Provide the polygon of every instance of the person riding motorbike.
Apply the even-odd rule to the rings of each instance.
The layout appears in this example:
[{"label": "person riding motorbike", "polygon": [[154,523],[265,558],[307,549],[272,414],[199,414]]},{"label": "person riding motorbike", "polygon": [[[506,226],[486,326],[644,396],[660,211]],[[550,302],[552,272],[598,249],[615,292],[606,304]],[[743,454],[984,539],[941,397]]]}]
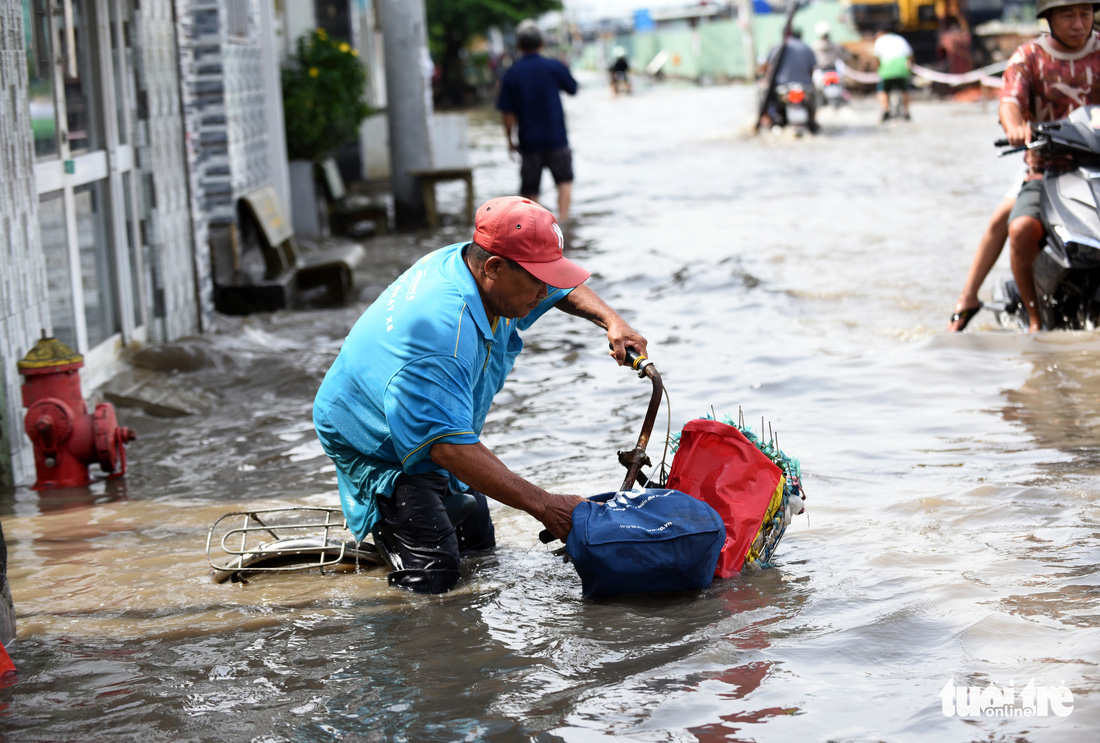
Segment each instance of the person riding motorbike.
[{"label": "person riding motorbike", "polygon": [[826,21],[822,20],[815,25],[815,32],[818,38],[814,43],[812,48],[815,55],[817,67],[820,71],[836,70],[838,60],[844,60],[850,57],[849,51],[832,41],[830,36],[831,32],[830,24]]},{"label": "person riding motorbike", "polygon": [[[1100,35],[1092,29],[1097,4],[1082,3],[1078,0],[1037,0],[1036,16],[1047,20],[1051,32],[1020,46],[1013,54],[1004,73],[1004,84],[999,109],[999,117],[1009,144],[1018,147],[1032,142],[1032,124],[1059,120],[1081,105],[1100,104]],[[1009,217],[1008,229],[1012,271],[1023,305],[1029,316],[1029,332],[1041,331],[1041,319],[1034,282],[1033,264],[1039,253],[1044,231],[1040,218],[1041,184],[1045,172],[1063,170],[1073,166],[1064,158],[1052,157],[1039,150],[1028,150],[1025,156],[1028,172]]]},{"label": "person riding motorbike", "polygon": [[[814,90],[814,72],[817,63],[814,52],[801,40],[801,31],[796,28],[791,30],[791,35],[771,50],[768,56],[768,67],[779,63],[774,80],[774,88],[797,82],[808,92]],[[817,134],[821,129],[816,120],[816,105],[815,96],[807,95],[805,99],[808,120],[807,126],[811,133]],[[770,96],[775,96],[774,90],[764,92]]]},{"label": "person riding motorbike", "polygon": [[[829,22],[821,19],[815,26],[815,33],[818,37],[812,46],[816,61],[816,68],[813,74],[815,84],[820,99],[826,102],[824,75],[830,72],[838,72],[837,63],[847,61],[851,55],[846,49],[831,40],[831,28]],[[839,76],[836,80],[842,80]]]}]

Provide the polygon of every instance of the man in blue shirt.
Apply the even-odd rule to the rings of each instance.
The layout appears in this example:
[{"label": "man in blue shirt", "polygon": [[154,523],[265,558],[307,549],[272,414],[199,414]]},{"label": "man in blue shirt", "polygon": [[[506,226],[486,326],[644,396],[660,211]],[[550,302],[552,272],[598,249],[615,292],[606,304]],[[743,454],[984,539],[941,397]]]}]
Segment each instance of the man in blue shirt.
[{"label": "man in blue shirt", "polygon": [[[510,153],[519,152],[521,159],[521,175],[520,195],[533,201],[538,199],[543,168],[549,168],[558,190],[558,219],[563,222],[568,218],[573,177],[571,152],[569,148],[560,91],[574,95],[579,87],[567,67],[559,61],[542,56],[543,38],[534,21],[525,21],[517,27],[517,45],[521,55],[503,77],[496,105],[501,114]],[[518,145],[513,138],[513,130],[518,130]]]},{"label": "man in blue shirt", "polygon": [[459,580],[459,552],[493,548],[496,539],[485,496],[530,513],[560,540],[568,535],[579,496],[551,494],[514,474],[480,442],[480,433],[493,397],[501,388],[524,344],[520,334],[553,305],[605,328],[617,362],[624,363],[627,345],[646,355],[646,341],[584,284],[590,273],[563,257],[561,231],[552,214],[527,198],[505,197],[488,201],[477,210],[473,242],[455,244],[430,253],[407,270],[359,318],[322,383],[314,403],[314,424],[323,448],[336,465],[342,509],[356,539],[373,532],[376,544],[393,566],[389,583],[423,593],[445,593]]}]

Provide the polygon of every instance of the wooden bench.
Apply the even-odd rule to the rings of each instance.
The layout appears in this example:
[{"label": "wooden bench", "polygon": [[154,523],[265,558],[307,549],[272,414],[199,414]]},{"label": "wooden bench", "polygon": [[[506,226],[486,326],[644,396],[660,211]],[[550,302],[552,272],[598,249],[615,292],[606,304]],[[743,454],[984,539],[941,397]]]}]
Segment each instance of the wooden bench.
[{"label": "wooden bench", "polygon": [[466,223],[472,225],[474,220],[474,202],[473,171],[472,167],[453,167],[450,168],[410,170],[408,174],[418,179],[421,185],[423,199],[429,227],[434,230],[438,225],[439,218],[435,194],[435,187],[437,183],[446,181],[461,180],[465,182],[466,186],[465,215]]},{"label": "wooden bench", "polygon": [[264,270],[262,277],[240,276],[230,285],[215,286],[215,304],[219,310],[228,314],[246,314],[250,312],[299,308],[309,290],[324,288],[325,302],[343,303],[351,296],[355,269],[367,256],[362,245],[349,241],[336,246],[304,253],[299,250],[292,228],[273,187],[263,187],[240,197],[242,219],[249,219],[263,258]]},{"label": "wooden bench", "polygon": [[335,159],[329,158],[318,165],[324,186],[329,210],[329,221],[335,233],[352,237],[361,238],[388,233],[389,213],[386,205],[355,194],[349,194]]}]

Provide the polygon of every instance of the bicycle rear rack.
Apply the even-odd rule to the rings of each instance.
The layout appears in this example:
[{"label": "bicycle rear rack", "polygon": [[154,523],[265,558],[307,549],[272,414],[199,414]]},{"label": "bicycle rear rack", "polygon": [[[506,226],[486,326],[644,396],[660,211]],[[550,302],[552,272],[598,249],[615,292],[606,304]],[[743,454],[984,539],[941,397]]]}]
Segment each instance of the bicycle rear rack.
[{"label": "bicycle rear rack", "polygon": [[[359,571],[360,567],[385,565],[386,561],[372,542],[354,540],[340,510],[320,507],[287,507],[236,512],[223,515],[215,521],[208,533],[206,551],[208,564],[214,569],[213,580],[218,583],[242,579],[243,575],[251,573],[317,570],[323,573],[328,569],[334,572]],[[233,526],[235,518],[240,520],[238,526]],[[267,535],[274,541],[262,541]],[[212,550],[220,553],[212,557]]]}]

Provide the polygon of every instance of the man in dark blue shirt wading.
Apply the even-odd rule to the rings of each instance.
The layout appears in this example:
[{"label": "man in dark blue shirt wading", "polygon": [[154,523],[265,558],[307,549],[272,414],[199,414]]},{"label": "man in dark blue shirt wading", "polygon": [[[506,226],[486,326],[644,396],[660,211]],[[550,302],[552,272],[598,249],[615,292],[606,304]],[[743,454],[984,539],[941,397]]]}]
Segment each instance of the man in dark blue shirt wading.
[{"label": "man in dark blue shirt wading", "polygon": [[[573,177],[572,161],[559,91],[574,95],[579,87],[567,67],[559,61],[542,56],[543,38],[534,21],[524,21],[517,29],[517,44],[521,55],[504,76],[496,106],[502,113],[503,124],[510,152],[517,152],[521,155],[520,195],[538,202],[542,169],[549,168],[558,190],[558,221],[563,222],[568,218]],[[518,145],[513,137],[513,130],[518,130]]]}]

